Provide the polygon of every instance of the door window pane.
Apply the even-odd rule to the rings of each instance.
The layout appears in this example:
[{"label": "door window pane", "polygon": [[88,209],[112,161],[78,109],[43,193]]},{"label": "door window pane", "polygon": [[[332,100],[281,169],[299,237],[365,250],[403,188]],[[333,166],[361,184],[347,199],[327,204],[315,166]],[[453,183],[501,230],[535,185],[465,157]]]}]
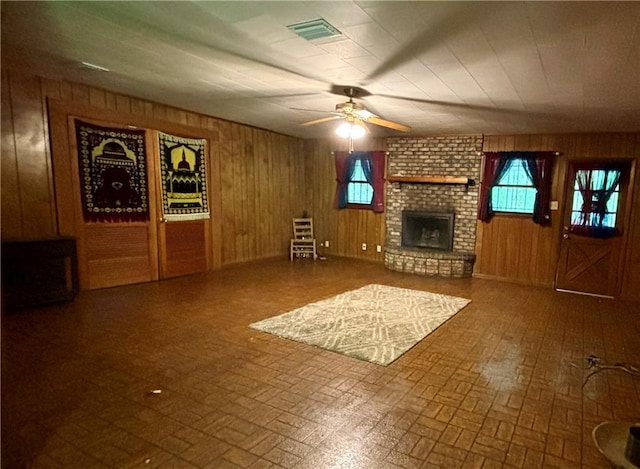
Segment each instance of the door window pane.
[{"label": "door window pane", "polygon": [[[619,176],[619,171],[613,170],[597,169],[599,170],[583,170],[577,171],[574,186],[571,221],[573,225],[578,225],[586,227],[598,227],[615,228],[620,188],[618,183],[614,187],[610,187],[612,179]],[[580,188],[580,181],[583,181],[583,189]],[[599,210],[604,202],[604,211]],[[589,199],[585,206],[585,197]]]}]

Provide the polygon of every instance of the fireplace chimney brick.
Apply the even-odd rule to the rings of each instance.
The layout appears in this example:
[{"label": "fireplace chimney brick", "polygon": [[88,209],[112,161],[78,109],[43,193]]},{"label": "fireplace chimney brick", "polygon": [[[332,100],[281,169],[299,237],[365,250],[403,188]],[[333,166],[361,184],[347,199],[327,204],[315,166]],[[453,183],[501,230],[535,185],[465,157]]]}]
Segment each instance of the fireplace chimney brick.
[{"label": "fireplace chimney brick", "polygon": [[[446,211],[455,212],[453,254],[458,254],[460,259],[426,259],[410,252],[402,252],[402,266],[398,265],[398,256],[391,254],[385,255],[385,264],[394,270],[411,271],[420,274],[459,277],[472,275],[476,234],[476,217],[478,198],[478,186],[455,186],[432,184],[387,183],[387,211],[386,218],[387,236],[386,247],[392,250],[401,250],[401,218],[402,210],[425,210]],[[433,175],[466,177],[479,180],[482,145],[482,135],[407,138],[387,138],[388,160],[388,175],[417,176]]]}]

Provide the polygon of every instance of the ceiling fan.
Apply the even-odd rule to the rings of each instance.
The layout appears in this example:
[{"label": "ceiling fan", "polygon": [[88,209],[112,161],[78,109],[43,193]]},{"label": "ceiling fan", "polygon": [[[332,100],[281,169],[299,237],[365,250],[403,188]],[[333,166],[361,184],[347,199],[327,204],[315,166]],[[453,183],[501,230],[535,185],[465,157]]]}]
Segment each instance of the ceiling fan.
[{"label": "ceiling fan", "polygon": [[[302,123],[301,126],[307,126],[340,119],[344,119],[345,123],[338,129],[338,134],[345,137],[349,136],[347,132],[354,132],[362,134],[368,132],[367,123],[376,125],[404,132],[409,132],[411,127],[395,122],[383,119],[368,110],[360,103],[354,101],[354,98],[370,94],[361,88],[353,87],[344,87],[342,90],[343,94],[349,98],[346,102],[340,103],[335,106],[335,111],[331,112],[331,116],[318,119]],[[346,135],[341,135],[340,130],[341,128]],[[358,135],[350,135],[354,138],[358,138]],[[358,127],[363,130],[357,130]]]}]

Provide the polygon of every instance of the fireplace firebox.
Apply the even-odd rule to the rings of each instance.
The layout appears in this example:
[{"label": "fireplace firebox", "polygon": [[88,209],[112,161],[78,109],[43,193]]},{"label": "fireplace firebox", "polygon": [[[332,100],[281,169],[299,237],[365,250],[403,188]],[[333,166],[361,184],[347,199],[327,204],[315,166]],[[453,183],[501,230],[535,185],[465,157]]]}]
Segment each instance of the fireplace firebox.
[{"label": "fireplace firebox", "polygon": [[428,250],[453,251],[454,213],[433,212],[423,211],[414,211],[402,210],[402,230],[401,239],[403,247],[418,248]]}]

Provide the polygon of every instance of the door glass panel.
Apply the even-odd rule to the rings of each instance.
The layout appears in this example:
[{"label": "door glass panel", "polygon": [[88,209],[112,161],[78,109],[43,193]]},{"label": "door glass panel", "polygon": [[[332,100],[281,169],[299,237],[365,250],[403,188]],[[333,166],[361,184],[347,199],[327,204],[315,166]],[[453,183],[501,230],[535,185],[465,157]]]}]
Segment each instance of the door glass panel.
[{"label": "door glass panel", "polygon": [[617,213],[619,206],[620,177],[622,173],[617,169],[583,169],[576,171],[573,189],[571,218],[571,231],[578,234],[594,237],[608,237],[618,234],[616,227]]}]

